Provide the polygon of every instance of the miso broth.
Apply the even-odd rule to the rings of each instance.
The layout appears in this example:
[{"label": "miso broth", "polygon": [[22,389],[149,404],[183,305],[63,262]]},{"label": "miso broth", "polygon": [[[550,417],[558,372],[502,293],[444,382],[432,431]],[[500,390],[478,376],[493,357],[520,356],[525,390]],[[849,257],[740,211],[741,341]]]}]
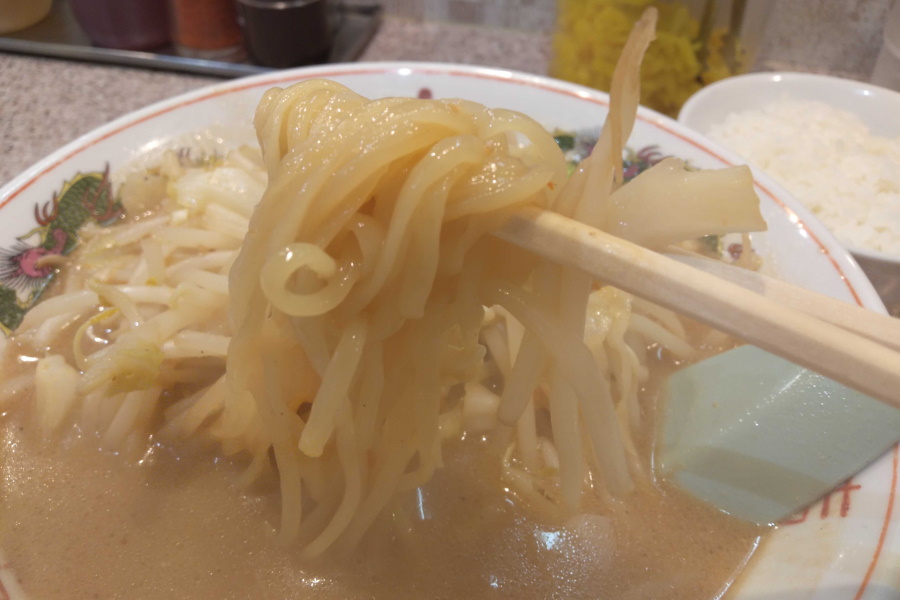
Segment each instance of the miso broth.
[{"label": "miso broth", "polygon": [[426,487],[406,497],[376,525],[353,556],[308,563],[300,561],[296,547],[283,547],[275,541],[278,512],[276,487],[237,488],[238,466],[202,448],[156,446],[139,460],[98,450],[91,440],[71,438],[64,444],[47,444],[28,423],[27,411],[18,410],[6,416],[2,432],[2,501],[0,505],[0,545],[28,598],[269,598],[273,599],[360,598],[636,598],[698,599],[719,597],[757,546],[761,530],[715,511],[664,485],[647,485],[625,500],[596,506],[598,514],[578,517],[569,527],[548,526],[537,521],[502,490],[497,462],[480,438],[451,443],[446,448],[447,463]]}]

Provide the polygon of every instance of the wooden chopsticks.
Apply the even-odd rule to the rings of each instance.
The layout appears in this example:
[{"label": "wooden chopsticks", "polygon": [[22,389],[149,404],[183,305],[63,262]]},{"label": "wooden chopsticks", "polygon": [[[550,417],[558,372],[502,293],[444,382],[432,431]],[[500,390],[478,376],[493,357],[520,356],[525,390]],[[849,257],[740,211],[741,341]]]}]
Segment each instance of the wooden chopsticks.
[{"label": "wooden chopsticks", "polygon": [[529,207],[514,215],[497,234],[503,239],[563,265],[580,269],[612,285],[683,314],[819,373],[900,409],[900,353],[874,340],[887,341],[895,348],[898,343],[889,339],[898,329],[893,319],[780,282],[776,285],[762,275],[745,279],[747,286],[764,291],[757,293],[730,281],[557,214]]},{"label": "wooden chopsticks", "polygon": [[763,295],[780,304],[785,305],[833,324],[900,352],[900,319],[887,317],[871,310],[793,285],[751,270],[741,268],[675,247],[666,248],[666,255],[678,261],[741,286],[755,293]]}]

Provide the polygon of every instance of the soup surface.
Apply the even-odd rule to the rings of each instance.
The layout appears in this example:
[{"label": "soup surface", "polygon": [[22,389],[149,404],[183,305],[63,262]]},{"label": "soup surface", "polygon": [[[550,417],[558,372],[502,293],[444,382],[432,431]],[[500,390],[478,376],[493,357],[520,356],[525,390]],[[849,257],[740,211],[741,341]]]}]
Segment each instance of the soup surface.
[{"label": "soup surface", "polygon": [[577,516],[564,527],[541,525],[500,488],[499,465],[488,440],[473,438],[447,444],[446,465],[425,488],[398,500],[393,511],[379,522],[353,557],[303,565],[295,548],[282,548],[273,539],[278,512],[277,493],[263,485],[247,493],[236,488],[237,465],[197,446],[174,448],[156,444],[139,460],[97,450],[93,440],[73,437],[63,444],[47,444],[29,424],[27,409],[7,413],[2,426],[2,487],[0,544],[29,598],[361,598],[641,598],[696,599],[718,597],[758,544],[759,528],[735,520],[662,485],[646,485],[626,501],[596,506],[597,514]]}]

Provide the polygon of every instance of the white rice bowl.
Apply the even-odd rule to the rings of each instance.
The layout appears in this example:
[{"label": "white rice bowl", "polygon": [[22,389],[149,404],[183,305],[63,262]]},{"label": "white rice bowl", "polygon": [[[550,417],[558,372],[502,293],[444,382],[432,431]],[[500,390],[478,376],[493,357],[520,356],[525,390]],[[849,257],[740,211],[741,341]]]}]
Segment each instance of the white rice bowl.
[{"label": "white rice bowl", "polygon": [[690,98],[679,115],[679,121],[743,155],[781,183],[819,217],[856,256],[900,264],[900,118],[900,93],[865,83],[825,76],[795,73],[760,73],[730,78],[707,87]]}]

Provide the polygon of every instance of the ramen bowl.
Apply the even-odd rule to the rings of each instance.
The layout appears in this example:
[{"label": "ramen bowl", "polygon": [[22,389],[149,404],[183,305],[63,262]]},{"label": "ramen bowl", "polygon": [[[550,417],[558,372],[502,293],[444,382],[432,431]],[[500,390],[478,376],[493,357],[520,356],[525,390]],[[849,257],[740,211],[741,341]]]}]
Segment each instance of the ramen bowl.
[{"label": "ramen bowl", "polygon": [[[314,77],[333,79],[366,96],[459,97],[528,114],[550,130],[596,133],[608,110],[608,96],[590,89],[541,77],[502,70],[428,63],[370,63],[313,67],[262,75],[217,85],[159,103],[115,121],[79,139],[42,160],[0,190],[0,248],[7,249],[29,244],[31,233],[50,217],[44,209],[67,183],[89,173],[115,173],[125,167],[148,160],[166,148],[182,148],[206,139],[212,150],[253,142],[252,117],[257,102],[267,89]],[[849,598],[886,599],[900,595],[896,564],[900,543],[894,509],[898,475],[898,451],[896,447],[818,503],[777,525],[755,554],[732,589],[733,597],[745,600],[811,598],[833,600]],[[829,295],[876,310],[884,310],[875,291],[851,257],[819,222],[762,173],[753,173],[768,231],[753,236],[754,247],[765,258],[766,270],[786,280]],[[733,154],[665,116],[641,108],[629,149],[677,156],[700,168],[720,168],[741,163]],[[0,582],[12,600],[29,598],[16,579],[16,557],[7,555],[0,564]],[[28,310],[28,298],[15,300],[21,310]]]}]

